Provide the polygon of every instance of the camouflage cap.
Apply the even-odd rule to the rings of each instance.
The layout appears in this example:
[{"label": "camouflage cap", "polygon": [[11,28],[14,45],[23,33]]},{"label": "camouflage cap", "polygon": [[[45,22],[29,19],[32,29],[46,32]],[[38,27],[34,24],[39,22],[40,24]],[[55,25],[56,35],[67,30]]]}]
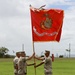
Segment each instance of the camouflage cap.
[{"label": "camouflage cap", "polygon": [[25,51],[21,51],[21,53],[25,53]]},{"label": "camouflage cap", "polygon": [[50,51],[49,50],[45,50],[45,53],[50,53]]},{"label": "camouflage cap", "polygon": [[20,52],[16,52],[16,54],[20,54]]}]

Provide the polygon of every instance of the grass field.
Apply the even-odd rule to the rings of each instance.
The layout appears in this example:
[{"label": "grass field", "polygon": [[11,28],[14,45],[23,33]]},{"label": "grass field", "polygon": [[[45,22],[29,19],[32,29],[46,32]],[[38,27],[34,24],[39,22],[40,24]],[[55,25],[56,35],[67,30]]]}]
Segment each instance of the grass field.
[{"label": "grass field", "polygon": [[[53,75],[75,75],[75,58],[55,58],[54,62],[52,62],[53,70]],[[13,70],[14,72],[13,65],[13,61],[12,63],[13,59],[1,59],[0,57],[0,75],[14,75]],[[44,70],[43,65],[37,68],[36,69],[36,75],[44,75]],[[26,75],[35,75],[35,71],[33,66],[28,66],[27,69],[28,74]],[[27,62],[29,63],[33,63],[33,60],[29,61]],[[37,65],[40,61],[36,61]]]}]

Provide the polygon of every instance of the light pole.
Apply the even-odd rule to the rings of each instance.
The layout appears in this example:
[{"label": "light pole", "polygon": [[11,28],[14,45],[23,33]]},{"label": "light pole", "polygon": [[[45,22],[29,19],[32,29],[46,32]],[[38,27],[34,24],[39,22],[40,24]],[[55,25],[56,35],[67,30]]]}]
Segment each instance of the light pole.
[{"label": "light pole", "polygon": [[22,44],[22,51],[24,51],[24,44]]},{"label": "light pole", "polygon": [[69,57],[70,59],[70,55],[71,49],[70,48],[71,44],[69,42],[69,49],[67,49],[65,50],[69,52]]},{"label": "light pole", "polygon": [[70,57],[70,53],[71,51],[70,46],[70,42],[69,45],[69,59]]}]

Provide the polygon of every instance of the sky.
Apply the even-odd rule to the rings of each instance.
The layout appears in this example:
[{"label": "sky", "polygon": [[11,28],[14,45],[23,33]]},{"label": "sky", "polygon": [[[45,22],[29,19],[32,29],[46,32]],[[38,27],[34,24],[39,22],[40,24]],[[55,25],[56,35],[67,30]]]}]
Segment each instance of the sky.
[{"label": "sky", "polygon": [[68,56],[68,51],[67,53],[66,49],[69,49],[69,45],[70,43],[71,55],[75,55],[75,25],[74,27],[75,23],[75,0],[0,0],[0,47],[5,47],[9,49],[9,50],[8,54],[15,55],[16,52],[18,51],[22,51],[24,48],[24,52],[25,51],[27,55],[32,55],[33,51],[32,33],[31,30],[31,20],[30,9],[29,5],[31,4],[34,7],[38,8],[43,5],[47,5],[45,7],[45,9],[55,8],[53,9],[60,9],[64,10],[64,17],[62,31],[60,42],[38,42],[40,43],[34,42],[34,48],[36,55],[41,55],[43,54],[45,50],[50,50],[51,54],[53,54],[57,56],[62,55]]}]

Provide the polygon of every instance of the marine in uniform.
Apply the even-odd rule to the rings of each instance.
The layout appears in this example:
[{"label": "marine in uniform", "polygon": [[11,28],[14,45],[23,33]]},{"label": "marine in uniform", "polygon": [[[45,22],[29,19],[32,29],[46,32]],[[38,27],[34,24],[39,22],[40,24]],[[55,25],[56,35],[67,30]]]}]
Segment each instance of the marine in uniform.
[{"label": "marine in uniform", "polygon": [[16,56],[13,60],[14,70],[14,75],[18,75],[18,61],[20,57],[20,52],[16,52]]},{"label": "marine in uniform", "polygon": [[21,51],[21,56],[18,61],[18,75],[26,75],[27,73],[27,66],[30,66],[35,64],[27,64],[27,62],[26,61],[31,59],[34,55],[34,54],[30,57],[26,58],[26,55],[24,51],[22,53]]},{"label": "marine in uniform", "polygon": [[25,53],[24,52],[22,53],[21,51],[21,56],[18,61],[18,75],[26,75],[26,69],[25,71],[26,67],[25,69],[26,65],[27,67],[26,62]]},{"label": "marine in uniform", "polygon": [[50,51],[46,50],[45,53],[45,57],[43,58],[39,58],[35,56],[36,59],[41,60],[43,61],[37,65],[35,65],[35,68],[43,64],[44,64],[44,74],[47,75],[52,75],[52,60],[50,56]]}]

